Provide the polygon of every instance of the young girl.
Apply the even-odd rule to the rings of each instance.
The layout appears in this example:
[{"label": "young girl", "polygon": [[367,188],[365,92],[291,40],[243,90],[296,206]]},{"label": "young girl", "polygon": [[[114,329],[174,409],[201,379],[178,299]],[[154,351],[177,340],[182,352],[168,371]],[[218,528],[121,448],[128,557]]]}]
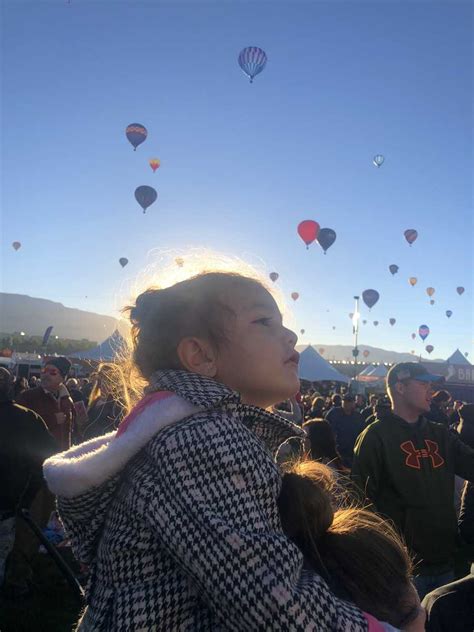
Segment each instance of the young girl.
[{"label": "young girl", "polygon": [[77,629],[117,632],[146,631],[286,630],[299,631],[335,630],[355,632],[380,628],[379,623],[356,607],[335,597],[319,574],[303,569],[303,555],[282,531],[277,502],[282,480],[273,458],[278,447],[291,436],[305,436],[301,429],[264,409],[295,394],[299,389],[297,335],[283,326],[281,314],[271,294],[255,279],[228,273],[206,273],[163,289],[151,289],[141,294],[129,311],[132,324],[134,366],[148,385],[145,395],[117,431],[85,443],[46,461],[44,470],[50,489],[57,495],[60,514],[79,560],[91,566],[86,609]]}]

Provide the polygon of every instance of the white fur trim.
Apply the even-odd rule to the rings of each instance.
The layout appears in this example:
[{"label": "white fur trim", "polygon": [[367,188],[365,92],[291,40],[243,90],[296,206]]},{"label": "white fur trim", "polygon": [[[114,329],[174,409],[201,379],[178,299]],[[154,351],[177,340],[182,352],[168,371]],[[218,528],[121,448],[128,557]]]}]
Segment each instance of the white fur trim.
[{"label": "white fur trim", "polygon": [[120,436],[115,438],[115,431],[73,447],[69,450],[55,455],[46,460],[43,466],[44,477],[52,493],[67,498],[71,498],[81,494],[93,487],[97,487],[122,470],[131,458],[136,454],[163,428],[195,413],[202,409],[174,395],[163,400],[153,403],[146,407]]}]

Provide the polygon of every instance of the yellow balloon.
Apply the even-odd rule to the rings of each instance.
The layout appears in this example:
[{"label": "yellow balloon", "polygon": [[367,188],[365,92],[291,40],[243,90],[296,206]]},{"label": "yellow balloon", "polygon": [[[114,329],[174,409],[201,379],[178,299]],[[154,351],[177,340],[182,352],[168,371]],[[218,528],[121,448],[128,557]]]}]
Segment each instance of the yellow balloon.
[{"label": "yellow balloon", "polygon": [[160,160],[156,158],[148,160],[151,168],[152,168],[153,172],[155,172],[160,166]]}]

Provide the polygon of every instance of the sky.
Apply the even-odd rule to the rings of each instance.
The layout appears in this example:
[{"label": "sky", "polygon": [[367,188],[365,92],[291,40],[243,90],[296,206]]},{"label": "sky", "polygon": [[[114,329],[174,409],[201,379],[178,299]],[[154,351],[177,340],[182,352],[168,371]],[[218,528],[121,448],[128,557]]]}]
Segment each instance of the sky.
[{"label": "sky", "polygon": [[[161,2],[157,0],[60,0],[40,1],[2,0],[1,290],[59,301],[67,306],[115,316],[119,289],[140,274],[158,252],[203,247],[237,256],[280,274],[278,284],[287,297],[296,290],[301,296],[291,307],[303,343],[352,344],[353,296],[373,287],[381,297],[370,313],[363,305],[359,343],[427,355],[423,347],[431,342],[435,357],[447,358],[457,347],[474,357],[473,295],[472,122],[472,3],[451,1],[303,2]],[[305,218],[334,229],[338,238],[325,256],[316,242],[307,250],[295,230]],[[265,70],[250,84],[236,62],[244,46],[261,46],[269,56]],[[158,201],[143,214],[134,197],[135,187],[146,184],[158,189]],[[136,122],[148,128],[148,138],[135,152],[125,137],[126,125]],[[432,331],[424,343],[409,336],[425,323]],[[420,235],[410,248],[402,234],[411,227]],[[161,159],[161,168],[154,174],[147,163],[152,156]],[[371,163],[375,153],[386,157],[380,169]],[[433,307],[425,291],[430,285],[436,289]],[[393,277],[387,268],[394,262],[400,271]],[[128,257],[128,267],[121,269],[118,258]],[[408,284],[410,275],[419,278],[415,288]],[[17,240],[23,245],[17,252],[10,245]],[[466,287],[461,297],[455,287]]]}]

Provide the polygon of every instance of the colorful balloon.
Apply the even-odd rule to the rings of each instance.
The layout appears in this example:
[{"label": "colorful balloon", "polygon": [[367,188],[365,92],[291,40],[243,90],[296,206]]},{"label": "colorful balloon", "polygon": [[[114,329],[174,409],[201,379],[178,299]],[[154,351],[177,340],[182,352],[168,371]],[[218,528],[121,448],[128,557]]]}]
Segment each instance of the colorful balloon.
[{"label": "colorful balloon", "polygon": [[396,319],[394,318],[390,318],[389,321],[390,325],[392,326],[396,323]]},{"label": "colorful balloon", "polygon": [[410,277],[409,280],[410,285],[413,287],[415,286],[417,282],[417,278],[415,277]]},{"label": "colorful balloon", "polygon": [[153,188],[147,185],[143,185],[138,187],[135,191],[135,197],[140,206],[143,208],[143,213],[145,213],[147,208],[155,202],[157,198],[157,191]]},{"label": "colorful balloon", "polygon": [[315,221],[311,220],[304,220],[298,225],[297,230],[298,234],[305,243],[308,250],[310,244],[314,242],[317,239],[320,228],[319,224]]},{"label": "colorful balloon", "polygon": [[160,167],[160,163],[161,164],[159,159],[154,158],[149,160],[149,164],[154,173]]},{"label": "colorful balloon", "polygon": [[239,65],[244,73],[249,77],[251,84],[255,76],[262,72],[266,65],[267,61],[267,55],[260,47],[247,47],[242,50],[239,55],[238,60]]},{"label": "colorful balloon", "polygon": [[427,295],[430,297],[435,293],[435,289],[432,287],[428,287],[426,290]]},{"label": "colorful balloon", "polygon": [[417,230],[413,229],[408,229],[404,231],[404,234],[405,238],[410,245],[411,246],[417,238],[418,236]]},{"label": "colorful balloon", "polygon": [[434,349],[435,348],[431,345],[427,345],[425,348],[428,353],[431,354]]},{"label": "colorful balloon", "polygon": [[317,236],[317,240],[319,244],[322,248],[325,254],[335,241],[337,236],[335,230],[328,228],[321,228]]},{"label": "colorful balloon", "polygon": [[364,350],[363,352],[363,356],[366,358],[370,355],[370,351],[368,350]]},{"label": "colorful balloon", "polygon": [[379,154],[377,155],[375,155],[373,159],[373,164],[377,167],[379,168],[383,163],[384,161],[384,156]]},{"label": "colorful balloon", "polygon": [[374,326],[378,326],[379,322],[380,321],[373,321]]},{"label": "colorful balloon", "polygon": [[14,251],[18,251],[19,248],[21,248],[21,243],[17,241],[15,241],[12,243],[12,247],[16,250]]},{"label": "colorful balloon", "polygon": [[451,310],[447,310],[446,312],[446,316],[449,318],[451,317],[453,312]]},{"label": "colorful balloon", "polygon": [[128,263],[129,262],[127,258],[123,257],[119,259],[119,262],[122,267],[125,267]]},{"label": "colorful balloon", "polygon": [[147,136],[147,130],[142,124],[134,123],[127,126],[126,131],[126,136],[127,138],[134,148],[134,152],[138,146],[146,140]]},{"label": "colorful balloon", "polygon": [[460,295],[462,295],[464,293],[465,289],[464,287],[460,286],[456,288],[457,293]]},{"label": "colorful balloon", "polygon": [[390,266],[389,264],[389,271],[390,271],[392,275],[394,275],[398,272],[399,268],[399,266],[395,264],[391,264]]},{"label": "colorful balloon", "polygon": [[295,292],[294,291],[291,295],[291,297],[295,302],[299,297],[299,293]]},{"label": "colorful balloon", "polygon": [[423,341],[427,338],[430,332],[430,330],[428,326],[426,325],[421,325],[419,328],[418,333],[420,337],[422,340]]},{"label": "colorful balloon", "polygon": [[275,272],[271,272],[269,276],[272,281],[272,282],[276,282],[278,280],[279,276],[279,274]]},{"label": "colorful balloon", "polygon": [[377,303],[380,297],[379,293],[375,290],[371,289],[368,289],[362,292],[362,298],[364,302],[369,308],[369,310]]}]

